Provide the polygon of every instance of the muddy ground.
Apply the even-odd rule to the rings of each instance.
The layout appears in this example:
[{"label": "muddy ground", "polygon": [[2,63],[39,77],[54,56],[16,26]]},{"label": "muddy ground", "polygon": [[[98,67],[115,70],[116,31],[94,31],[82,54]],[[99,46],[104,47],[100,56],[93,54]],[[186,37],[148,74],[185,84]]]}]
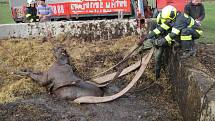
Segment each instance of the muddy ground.
[{"label": "muddy ground", "polygon": [[[0,121],[181,121],[182,119],[176,103],[172,98],[171,91],[171,86],[167,78],[163,75],[159,82],[157,82],[149,88],[141,90],[149,84],[154,81],[153,66],[153,60],[151,63],[137,85],[128,93],[119,99],[111,102],[100,104],[84,104],[82,105],[74,104],[70,101],[60,100],[47,94],[45,88],[40,87],[28,78],[23,77],[13,74],[18,70],[22,68],[30,68],[39,71],[44,71],[51,65],[54,59],[51,53],[52,46],[58,44],[63,44],[69,53],[75,70],[76,74],[83,78],[89,77],[110,67],[120,61],[123,57],[126,51],[134,45],[137,37],[127,37],[129,38],[107,41],[85,42],[80,42],[75,40],[51,41],[44,41],[35,39],[31,40],[19,40],[15,39],[0,42],[2,46],[0,49],[0,93]],[[198,60],[208,67],[212,74],[214,74],[214,45],[208,45],[200,44],[197,56]],[[131,74],[120,79],[115,83],[112,84],[105,89],[109,95],[119,91],[121,89],[132,79],[134,73]],[[139,56],[134,56],[133,59],[129,60],[128,65],[134,62],[140,58]],[[205,57],[213,60],[211,61],[205,61]]]},{"label": "muddy ground", "polygon": [[215,77],[215,44],[199,44],[198,47],[198,52],[197,57],[198,61],[206,67],[206,73],[211,75],[211,77]]}]

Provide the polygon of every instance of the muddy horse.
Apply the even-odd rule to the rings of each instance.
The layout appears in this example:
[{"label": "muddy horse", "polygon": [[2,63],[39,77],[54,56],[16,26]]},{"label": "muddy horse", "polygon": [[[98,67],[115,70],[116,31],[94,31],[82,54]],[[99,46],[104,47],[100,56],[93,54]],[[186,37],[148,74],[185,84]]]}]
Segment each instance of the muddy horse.
[{"label": "muddy horse", "polygon": [[98,87],[92,84],[85,81],[74,74],[72,67],[70,64],[69,56],[65,49],[62,49],[64,48],[59,46],[53,48],[53,54],[56,60],[52,66],[45,72],[35,72],[31,71],[28,69],[22,70],[18,73],[21,75],[26,76],[32,78],[32,80],[38,83],[42,86],[48,87],[48,89],[50,93],[55,95],[60,98],[73,100],[80,97],[87,96],[99,96],[97,97],[103,96],[103,91]]}]

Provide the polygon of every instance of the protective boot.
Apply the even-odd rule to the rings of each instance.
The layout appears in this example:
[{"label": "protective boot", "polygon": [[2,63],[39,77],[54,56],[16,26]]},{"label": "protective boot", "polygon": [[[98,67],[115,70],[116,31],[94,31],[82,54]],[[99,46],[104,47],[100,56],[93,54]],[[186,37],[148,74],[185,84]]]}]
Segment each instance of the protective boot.
[{"label": "protective boot", "polygon": [[164,48],[162,47],[160,47],[156,49],[155,54],[155,70],[156,80],[160,78],[160,74],[162,61],[162,57],[164,50]]},{"label": "protective boot", "polygon": [[156,81],[160,78],[160,73],[161,69],[160,68],[156,68],[155,71],[155,75],[156,79],[155,77]]}]

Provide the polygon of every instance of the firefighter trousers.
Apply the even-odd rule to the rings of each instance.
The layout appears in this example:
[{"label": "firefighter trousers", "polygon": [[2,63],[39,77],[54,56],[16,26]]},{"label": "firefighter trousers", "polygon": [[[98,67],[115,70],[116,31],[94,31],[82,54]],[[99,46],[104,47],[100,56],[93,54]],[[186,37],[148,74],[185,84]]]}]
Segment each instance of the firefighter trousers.
[{"label": "firefighter trousers", "polygon": [[195,39],[199,39],[199,38],[202,34],[202,30],[198,29],[190,28],[186,28],[181,30],[180,39],[181,41],[180,42],[181,46],[184,51],[189,51],[194,49],[194,41]]},{"label": "firefighter trousers", "polygon": [[[157,80],[160,76],[160,72],[163,64],[164,64],[163,62],[163,58],[166,58],[163,56],[167,55],[164,53],[167,51],[165,51],[167,47],[157,47],[154,54],[155,64],[155,71],[154,69],[156,78]],[[140,54],[146,50],[150,49],[155,46],[149,41],[151,40],[148,40],[144,42],[144,46],[141,47],[143,48],[140,48],[139,52]]]}]

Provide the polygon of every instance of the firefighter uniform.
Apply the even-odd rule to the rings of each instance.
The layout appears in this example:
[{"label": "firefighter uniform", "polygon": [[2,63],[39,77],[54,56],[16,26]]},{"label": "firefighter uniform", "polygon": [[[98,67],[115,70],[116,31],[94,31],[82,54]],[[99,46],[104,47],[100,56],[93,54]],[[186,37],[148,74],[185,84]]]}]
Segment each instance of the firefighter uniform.
[{"label": "firefighter uniform", "polygon": [[163,38],[163,41],[165,41],[169,44],[167,45],[171,45],[174,40],[176,37],[180,37],[179,39],[183,50],[188,51],[193,50],[193,48],[194,40],[199,38],[202,34],[202,29],[201,31],[200,27],[193,18],[184,13],[178,13],[175,20],[171,31],[168,35]]},{"label": "firefighter uniform", "polygon": [[[144,42],[144,49],[150,48],[152,45],[156,47],[155,58],[155,67],[156,79],[160,78],[160,73],[162,61],[162,56],[165,51],[165,49],[171,46],[174,42],[175,41],[179,42],[181,45],[183,50],[188,53],[193,51],[194,41],[194,39],[198,39],[202,34],[202,32],[200,28],[193,18],[189,16],[186,14],[179,12],[177,13],[175,8],[173,6],[167,5],[169,6],[164,7],[157,17],[157,24],[149,33],[145,39],[149,40]],[[151,44],[149,42],[150,40]]]},{"label": "firefighter uniform", "polygon": [[26,8],[26,21],[29,22],[35,22],[39,20],[39,17],[37,15],[37,11],[36,7],[32,7],[30,6]]},{"label": "firefighter uniform", "polygon": [[26,13],[25,18],[26,16],[26,22],[34,22],[39,21],[39,17],[37,15],[37,9],[35,5],[36,5],[36,0],[27,0],[27,2],[29,6],[27,7],[26,8]]}]

